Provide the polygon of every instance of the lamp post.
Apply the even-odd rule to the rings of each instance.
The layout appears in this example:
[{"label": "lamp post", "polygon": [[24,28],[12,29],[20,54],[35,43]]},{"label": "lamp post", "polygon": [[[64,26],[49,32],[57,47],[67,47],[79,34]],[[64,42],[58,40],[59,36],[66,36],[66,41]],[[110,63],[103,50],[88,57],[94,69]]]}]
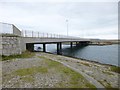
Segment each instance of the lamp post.
[{"label": "lamp post", "polygon": [[67,37],[68,35],[68,19],[66,19],[67,27]]}]

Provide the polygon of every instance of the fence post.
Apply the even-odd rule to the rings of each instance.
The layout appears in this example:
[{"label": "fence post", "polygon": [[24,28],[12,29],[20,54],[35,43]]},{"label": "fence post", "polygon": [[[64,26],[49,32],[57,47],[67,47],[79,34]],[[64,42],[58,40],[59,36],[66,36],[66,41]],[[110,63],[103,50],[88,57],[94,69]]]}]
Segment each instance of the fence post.
[{"label": "fence post", "polygon": [[39,36],[39,31],[38,33],[38,38]]},{"label": "fence post", "polygon": [[25,37],[27,37],[26,34],[26,29],[25,32]]},{"label": "fence post", "polygon": [[44,34],[43,32],[43,36],[44,38]]},{"label": "fence post", "polygon": [[52,39],[52,35],[51,33],[51,37]]},{"label": "fence post", "polygon": [[47,39],[48,37],[48,32],[47,34]]},{"label": "fence post", "polygon": [[33,30],[32,32],[32,38],[33,36]]}]

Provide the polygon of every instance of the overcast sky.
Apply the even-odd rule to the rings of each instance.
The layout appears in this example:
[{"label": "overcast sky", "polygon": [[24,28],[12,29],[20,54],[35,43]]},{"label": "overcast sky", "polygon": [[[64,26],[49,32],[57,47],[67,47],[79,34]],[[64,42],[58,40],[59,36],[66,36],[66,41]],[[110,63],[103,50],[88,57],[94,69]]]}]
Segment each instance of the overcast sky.
[{"label": "overcast sky", "polygon": [[[97,2],[97,0],[92,0],[92,2],[89,2],[85,0],[85,2],[72,2],[74,1],[66,2],[38,2],[35,0],[34,0],[31,2],[26,1],[16,2],[13,0],[6,0],[2,1],[2,0],[0,2],[0,22],[11,23],[15,25],[21,30],[32,30],[42,32],[53,33],[67,35],[67,26],[66,19],[68,19],[68,33],[70,36],[74,36],[87,38],[91,38],[110,39],[117,39],[118,37],[118,2]],[[113,0],[108,0],[111,1]]]}]

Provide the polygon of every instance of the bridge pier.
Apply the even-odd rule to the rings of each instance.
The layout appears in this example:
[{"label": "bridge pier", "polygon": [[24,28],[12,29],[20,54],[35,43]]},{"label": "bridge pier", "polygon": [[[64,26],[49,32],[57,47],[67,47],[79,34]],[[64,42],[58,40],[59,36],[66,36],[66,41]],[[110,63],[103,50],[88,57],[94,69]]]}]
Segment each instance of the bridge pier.
[{"label": "bridge pier", "polygon": [[63,54],[61,53],[62,51],[62,43],[60,42],[61,43],[57,43],[57,54],[59,55]]},{"label": "bridge pier", "polygon": [[80,46],[82,44],[80,42],[76,42],[76,46]]},{"label": "bridge pier", "polygon": [[46,52],[46,45],[47,44],[43,43],[43,52]]},{"label": "bridge pier", "polygon": [[73,43],[71,41],[70,44],[71,50],[73,46]]},{"label": "bridge pier", "polygon": [[60,52],[62,49],[62,43],[60,41]]}]

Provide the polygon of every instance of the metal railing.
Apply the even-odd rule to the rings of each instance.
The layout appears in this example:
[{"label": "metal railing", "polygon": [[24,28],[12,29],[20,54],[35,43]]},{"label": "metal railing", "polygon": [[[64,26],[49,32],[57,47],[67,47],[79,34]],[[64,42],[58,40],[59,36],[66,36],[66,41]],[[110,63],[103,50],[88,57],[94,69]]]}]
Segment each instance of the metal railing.
[{"label": "metal railing", "polygon": [[47,38],[65,38],[76,39],[80,37],[76,37],[64,35],[56,34],[48,33],[44,33],[37,31],[24,30],[20,31],[17,27],[12,24],[11,24],[0,22],[0,34],[12,34],[24,37],[34,37]]},{"label": "metal railing", "polygon": [[22,30],[22,36],[25,37],[34,37],[47,38],[75,38],[77,37],[63,35],[57,34],[47,33],[43,33],[35,31],[26,30]]}]

